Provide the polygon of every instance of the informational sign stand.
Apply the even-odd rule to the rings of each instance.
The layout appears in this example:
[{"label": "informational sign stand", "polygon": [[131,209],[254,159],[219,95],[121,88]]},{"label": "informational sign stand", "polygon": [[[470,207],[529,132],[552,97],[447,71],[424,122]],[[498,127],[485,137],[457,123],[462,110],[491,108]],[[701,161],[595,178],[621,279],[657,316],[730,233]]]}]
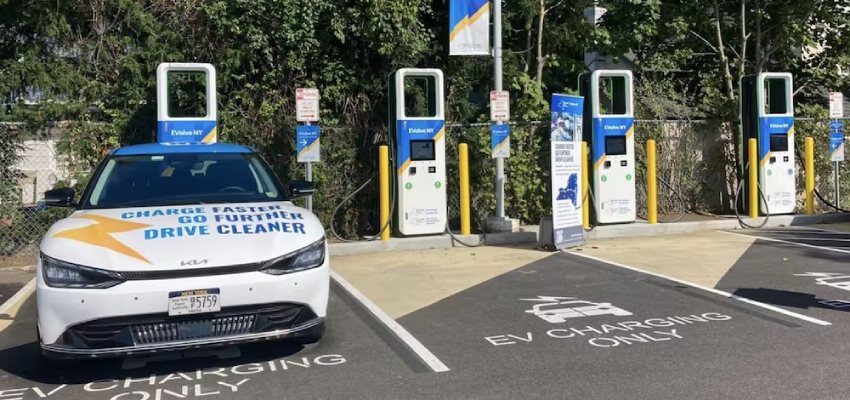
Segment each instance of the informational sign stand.
[{"label": "informational sign stand", "polygon": [[[320,131],[318,125],[311,125],[311,122],[318,122],[320,106],[319,103],[320,95],[318,89],[312,88],[296,88],[296,121],[305,123],[302,125],[298,125],[296,129],[296,140],[297,162],[301,163],[305,163],[306,175],[306,181],[312,181],[312,163],[320,162]],[[312,211],[312,196],[306,197],[306,205],[308,210]]]},{"label": "informational sign stand", "polygon": [[560,94],[553,94],[551,103],[550,152],[551,163],[552,211],[552,231],[554,236],[553,241],[555,248],[559,249],[578,246],[584,244],[584,230],[582,224],[582,214],[581,209],[584,205],[584,200],[581,195],[582,191],[581,180],[581,149],[584,103],[584,98],[580,96],[572,96]]},{"label": "informational sign stand", "polygon": [[505,124],[509,121],[510,112],[509,103],[509,93],[506,91],[490,91],[490,98],[491,134],[491,155],[493,159],[510,158],[510,130],[509,125]]},{"label": "informational sign stand", "polygon": [[830,134],[830,152],[834,167],[834,204],[840,208],[840,162],[844,160],[844,125],[842,120],[843,116],[843,94],[839,92],[831,92],[829,96]]}]

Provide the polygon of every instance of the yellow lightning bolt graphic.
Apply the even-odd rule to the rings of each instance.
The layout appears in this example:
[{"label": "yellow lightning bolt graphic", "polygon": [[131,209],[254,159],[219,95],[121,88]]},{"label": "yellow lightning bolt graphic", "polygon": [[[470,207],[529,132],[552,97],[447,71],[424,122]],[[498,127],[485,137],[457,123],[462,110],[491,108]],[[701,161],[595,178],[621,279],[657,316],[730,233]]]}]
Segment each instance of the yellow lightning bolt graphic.
[{"label": "yellow lightning bolt graphic", "polygon": [[71,229],[59,232],[53,235],[53,237],[59,237],[78,241],[97,246],[106,248],[150,264],[150,261],[133,249],[125,245],[111,236],[112,233],[121,233],[148,227],[151,225],[139,223],[119,220],[99,215],[91,214],[77,216],[76,218],[88,219],[96,222],[82,228]]}]

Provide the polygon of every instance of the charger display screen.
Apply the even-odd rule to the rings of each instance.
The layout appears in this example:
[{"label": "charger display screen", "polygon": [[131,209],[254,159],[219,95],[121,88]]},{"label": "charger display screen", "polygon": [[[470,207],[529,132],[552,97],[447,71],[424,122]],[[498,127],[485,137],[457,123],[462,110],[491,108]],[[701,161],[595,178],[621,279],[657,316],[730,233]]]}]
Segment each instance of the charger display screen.
[{"label": "charger display screen", "polygon": [[770,134],[770,151],[774,152],[783,151],[788,151],[788,138],[787,134]]},{"label": "charger display screen", "polygon": [[626,155],[626,136],[605,136],[605,154],[610,155]]},{"label": "charger display screen", "polygon": [[411,161],[428,161],[435,160],[435,144],[434,140],[410,140],[410,153]]}]

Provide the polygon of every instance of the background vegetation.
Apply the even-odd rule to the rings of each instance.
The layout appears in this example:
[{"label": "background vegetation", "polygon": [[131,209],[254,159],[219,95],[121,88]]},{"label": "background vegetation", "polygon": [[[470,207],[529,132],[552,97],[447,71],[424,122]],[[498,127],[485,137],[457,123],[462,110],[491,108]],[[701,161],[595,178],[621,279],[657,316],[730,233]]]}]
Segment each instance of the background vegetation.
[{"label": "background vegetation", "polygon": [[[4,99],[0,120],[23,123],[0,128],[0,173],[1,219],[11,218],[14,193],[13,151],[23,138],[45,134],[59,121],[68,121],[59,147],[79,181],[84,181],[107,147],[153,141],[155,125],[155,68],[164,61],[210,62],[218,68],[221,141],[250,144],[260,151],[283,178],[303,174],[294,157],[294,89],[299,86],[318,87],[322,94],[322,161],[313,172],[320,189],[314,205],[326,223],[336,203],[375,171],[376,145],[386,141],[387,76],[398,67],[442,67],[448,80],[448,120],[457,126],[449,131],[449,143],[471,143],[476,216],[481,220],[492,212],[492,163],[490,159],[488,129],[469,124],[488,120],[487,93],[491,90],[492,60],[488,57],[447,57],[448,0],[0,0],[0,94]],[[679,170],[662,175],[681,185],[691,208],[728,212],[732,172],[724,171],[739,150],[735,140],[737,81],[741,75],[763,71],[791,71],[795,77],[798,115],[824,117],[825,92],[850,89],[850,11],[845,0],[608,0],[598,2],[609,10],[596,30],[584,20],[583,11],[592,0],[516,0],[504,3],[504,68],[506,89],[512,92],[512,118],[516,121],[546,121],[550,93],[576,91],[576,76],[585,70],[584,51],[590,49],[613,54],[622,65],[634,69],[638,85],[638,118],[685,121],[689,133],[663,142],[668,134],[658,125],[647,124],[638,130],[638,141],[657,136],[663,149],[677,149]],[[512,156],[508,161],[508,214],[535,223],[548,205],[545,134],[531,122],[513,127]],[[374,190],[366,190],[337,221],[347,235],[362,234],[377,230]],[[708,155],[699,147],[712,142],[724,150]]]}]

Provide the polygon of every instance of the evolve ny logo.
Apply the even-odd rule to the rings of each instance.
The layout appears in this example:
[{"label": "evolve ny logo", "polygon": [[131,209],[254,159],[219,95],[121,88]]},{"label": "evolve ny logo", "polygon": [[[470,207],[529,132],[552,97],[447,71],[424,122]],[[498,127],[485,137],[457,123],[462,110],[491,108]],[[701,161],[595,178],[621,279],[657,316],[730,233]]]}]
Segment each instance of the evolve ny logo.
[{"label": "evolve ny logo", "polygon": [[522,301],[537,302],[531,309],[525,310],[526,313],[535,315],[546,321],[554,324],[559,323],[565,323],[567,319],[603,315],[628,316],[634,315],[630,312],[614,306],[610,302],[598,303],[581,300],[574,297],[538,296],[537,298],[523,299],[518,299]]}]

